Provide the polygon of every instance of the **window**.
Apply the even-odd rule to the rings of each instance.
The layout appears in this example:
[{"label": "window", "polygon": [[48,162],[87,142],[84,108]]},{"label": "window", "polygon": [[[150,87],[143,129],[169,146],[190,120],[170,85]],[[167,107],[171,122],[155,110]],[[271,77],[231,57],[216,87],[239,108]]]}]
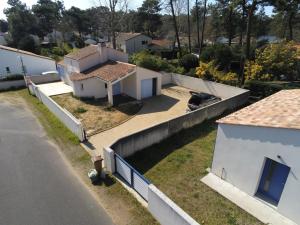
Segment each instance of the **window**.
[{"label": "window", "polygon": [[9,67],[6,67],[6,71],[9,75],[11,72]]},{"label": "window", "polygon": [[81,85],[81,89],[83,92],[84,88],[83,84],[81,84]]},{"label": "window", "polygon": [[145,45],[149,42],[144,40],[143,40],[142,43],[142,45]]},{"label": "window", "polygon": [[107,83],[105,83],[105,87],[107,90]]}]

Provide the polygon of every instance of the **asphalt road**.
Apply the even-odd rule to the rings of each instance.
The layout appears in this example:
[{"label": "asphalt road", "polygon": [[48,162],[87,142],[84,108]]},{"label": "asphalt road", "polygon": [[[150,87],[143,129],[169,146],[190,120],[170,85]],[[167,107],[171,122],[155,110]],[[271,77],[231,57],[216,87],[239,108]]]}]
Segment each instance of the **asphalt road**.
[{"label": "asphalt road", "polygon": [[111,225],[113,224],[110,218],[66,164],[56,148],[49,140],[44,131],[30,111],[26,109],[21,105],[13,105],[7,102],[0,101],[0,225]]}]

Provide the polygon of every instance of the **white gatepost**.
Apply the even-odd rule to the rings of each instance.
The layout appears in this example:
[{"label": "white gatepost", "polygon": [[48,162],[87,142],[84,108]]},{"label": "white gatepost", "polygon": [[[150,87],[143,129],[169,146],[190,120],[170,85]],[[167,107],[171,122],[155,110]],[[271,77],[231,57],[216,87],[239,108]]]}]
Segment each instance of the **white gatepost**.
[{"label": "white gatepost", "polygon": [[103,148],[104,167],[105,167],[107,172],[114,173],[115,171],[115,159],[114,152],[111,148],[107,147],[105,148]]}]

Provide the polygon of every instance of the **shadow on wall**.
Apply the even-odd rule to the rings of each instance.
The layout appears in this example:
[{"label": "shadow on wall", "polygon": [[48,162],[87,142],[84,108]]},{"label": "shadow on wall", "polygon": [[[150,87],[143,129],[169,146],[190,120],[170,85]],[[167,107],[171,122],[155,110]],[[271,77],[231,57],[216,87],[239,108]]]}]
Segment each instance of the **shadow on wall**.
[{"label": "shadow on wall", "polygon": [[[207,135],[212,131],[216,129],[216,125],[211,119],[210,121],[206,121],[201,124],[197,125],[193,127],[182,131],[170,137],[159,143],[142,150],[127,158],[125,160],[142,174],[144,174],[165,158],[170,154],[175,151],[192,142],[197,139],[201,138]],[[177,160],[183,160],[182,158]]]}]

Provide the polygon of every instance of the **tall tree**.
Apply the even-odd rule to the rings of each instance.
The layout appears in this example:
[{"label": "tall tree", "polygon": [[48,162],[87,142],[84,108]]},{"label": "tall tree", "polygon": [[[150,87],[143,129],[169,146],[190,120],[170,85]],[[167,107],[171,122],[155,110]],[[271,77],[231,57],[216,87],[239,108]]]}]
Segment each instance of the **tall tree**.
[{"label": "tall tree", "polygon": [[187,0],[187,9],[188,25],[188,41],[189,53],[193,52],[192,51],[191,46],[191,30],[190,15],[190,0]]},{"label": "tall tree", "polygon": [[[293,40],[294,38],[294,32],[293,32],[295,24],[300,22],[299,21],[300,5],[300,0],[273,0],[271,1],[275,7],[275,13],[283,13],[284,17],[286,20],[287,26],[289,31],[288,40]],[[296,19],[298,16],[298,20]]]},{"label": "tall tree", "polygon": [[162,25],[161,16],[159,13],[161,10],[160,0],[144,0],[141,7],[138,10],[138,16],[139,20],[142,24],[143,29],[149,36],[154,37],[154,34],[161,26]]},{"label": "tall tree", "polygon": [[70,9],[65,11],[64,14],[64,15],[67,19],[68,23],[74,30],[78,31],[80,37],[82,37],[83,32],[84,33],[87,33],[89,30],[88,22],[90,17],[88,16],[84,10],[82,10],[79,8],[72,6]]},{"label": "tall tree", "polygon": [[198,0],[195,1],[196,15],[196,22],[197,38],[197,44],[199,48],[200,45],[200,29],[199,14],[199,4]]},{"label": "tall tree", "polygon": [[175,32],[177,43],[178,44],[179,56],[182,57],[182,52],[181,48],[179,35],[177,23],[174,7],[173,2],[173,0],[169,0],[169,4],[171,8],[172,17],[173,21],[173,24]]},{"label": "tall tree", "polygon": [[203,46],[204,41],[204,37],[205,27],[206,21],[207,5],[207,0],[204,0],[204,7],[202,21],[202,27],[201,36],[201,40],[199,48],[199,55],[201,54]]},{"label": "tall tree", "polygon": [[128,3],[127,0],[98,0],[99,4],[99,6],[103,6],[108,8],[109,10],[109,15],[107,20],[106,21],[106,25],[109,31],[112,42],[112,45],[115,50],[116,48],[116,42],[117,32],[117,28],[120,23],[124,18],[124,16],[127,12],[128,7]]},{"label": "tall tree", "polygon": [[12,38],[12,42],[11,44],[16,47],[17,47],[20,40],[24,37],[29,35],[30,34],[37,34],[38,32],[37,20],[25,3],[23,3],[19,0],[8,0],[7,4],[8,2],[9,7],[4,10],[5,15],[6,15],[9,26],[9,32]]},{"label": "tall tree", "polygon": [[37,17],[38,21],[38,26],[39,26],[42,37],[51,32],[55,29],[57,29],[59,23],[62,17],[63,9],[64,11],[64,6],[62,2],[61,1],[43,0],[39,0],[36,4],[32,6],[32,10],[35,16]]}]

